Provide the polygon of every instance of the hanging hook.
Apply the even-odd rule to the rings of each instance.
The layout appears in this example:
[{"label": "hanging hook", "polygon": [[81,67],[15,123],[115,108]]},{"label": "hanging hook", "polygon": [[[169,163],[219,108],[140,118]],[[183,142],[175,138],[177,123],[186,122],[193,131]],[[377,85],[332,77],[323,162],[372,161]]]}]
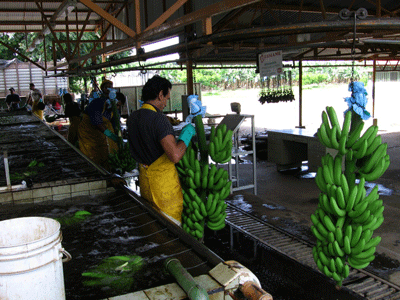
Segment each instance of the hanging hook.
[{"label": "hanging hook", "polygon": [[356,45],[357,31],[356,33],[357,23],[357,18],[360,19],[365,19],[368,15],[368,11],[364,8],[360,8],[356,10],[358,11],[352,12],[347,9],[343,9],[339,12],[339,16],[342,20],[346,20],[350,18],[352,16],[354,17],[353,30],[353,38],[351,52],[352,63],[351,80],[351,86],[352,86],[354,79],[354,68],[355,62],[354,58]]}]

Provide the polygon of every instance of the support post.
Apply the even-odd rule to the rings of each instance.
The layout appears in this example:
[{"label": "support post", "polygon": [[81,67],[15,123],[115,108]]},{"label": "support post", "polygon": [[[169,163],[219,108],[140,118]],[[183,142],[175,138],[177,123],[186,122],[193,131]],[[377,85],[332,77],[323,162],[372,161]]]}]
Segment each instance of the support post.
[{"label": "support post", "polygon": [[302,75],[303,71],[302,66],[302,60],[299,60],[299,123],[298,128],[305,128],[302,123]]},{"label": "support post", "polygon": [[6,179],[6,183],[8,188],[11,189],[11,183],[9,170],[8,157],[8,152],[6,151],[3,152],[4,156],[4,163]]},{"label": "support post", "polygon": [[375,91],[376,85],[375,87],[376,79],[376,61],[374,58],[373,62],[373,66],[372,89],[372,117],[375,118],[375,95],[376,89]]},{"label": "support post", "polygon": [[187,94],[189,95],[193,95],[194,90],[193,85],[193,71],[192,60],[188,60],[187,63]]}]

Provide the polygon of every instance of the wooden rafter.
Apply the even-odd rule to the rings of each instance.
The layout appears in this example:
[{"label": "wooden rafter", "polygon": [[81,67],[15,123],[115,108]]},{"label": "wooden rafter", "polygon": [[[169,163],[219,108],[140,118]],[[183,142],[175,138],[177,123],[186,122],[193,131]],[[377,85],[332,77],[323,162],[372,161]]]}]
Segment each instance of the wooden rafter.
[{"label": "wooden rafter", "polygon": [[57,43],[63,53],[65,57],[68,57],[67,53],[66,53],[61,44],[59,40],[54,32],[52,27],[47,17],[44,13],[42,9],[42,6],[40,5],[38,0],[35,0],[35,4],[36,4],[38,8],[41,13],[43,21],[47,24],[46,25],[50,30],[56,43]]},{"label": "wooden rafter", "polygon": [[79,48],[79,45],[82,39],[83,35],[84,34],[86,25],[90,17],[91,11],[89,11],[86,16],[86,18],[83,26],[79,34],[78,36],[77,34],[77,43],[75,47],[74,51],[71,56],[72,57],[74,57],[76,55]]},{"label": "wooden rafter", "polygon": [[136,36],[136,32],[121,22],[96,4],[89,0],[79,0],[79,1],[100,16],[119,29],[130,37],[134,37]]},{"label": "wooden rafter", "polygon": [[186,14],[182,17],[172,21],[163,24],[151,30],[147,30],[140,35],[138,39],[146,39],[158,34],[166,32],[170,30],[186,26],[194,23],[203,19],[207,17],[211,17],[231,10],[237,8],[259,2],[260,0],[221,0],[220,2],[210,5],[204,8],[199,9],[191,13]]},{"label": "wooden rafter", "polygon": [[144,30],[146,31],[150,30],[162,24],[174,13],[184,4],[189,0],[179,0],[168,9],[159,17],[149,26]]},{"label": "wooden rafter", "polygon": [[137,38],[130,38],[113,45],[105,47],[102,49],[81,57],[72,59],[70,63],[81,61],[94,56],[99,55],[120,49],[130,47],[136,45],[137,41],[143,41],[150,38],[155,35],[166,32],[172,29],[182,27],[200,21],[206,17],[210,16],[214,16],[231,10],[237,8],[255,3],[262,0],[223,0],[219,2],[198,10],[192,13],[190,13],[176,20],[165,23],[153,29],[142,32]]},{"label": "wooden rafter", "polygon": [[381,12],[383,11],[388,14],[392,14],[391,13],[389,10],[382,7],[381,2],[380,0],[373,1],[371,0],[365,0],[368,2],[376,6],[376,15],[377,17],[381,17]]},{"label": "wooden rafter", "polygon": [[22,54],[17,50],[13,48],[7,44],[2,42],[1,40],[0,43],[0,44],[7,48],[13,52],[17,54],[23,58],[27,60],[36,66],[43,70],[45,70],[46,69],[42,66],[33,61],[28,57]]},{"label": "wooden rafter", "polygon": [[323,0],[320,0],[320,5],[322,16],[322,17],[325,21],[326,17],[326,13],[325,6]]}]

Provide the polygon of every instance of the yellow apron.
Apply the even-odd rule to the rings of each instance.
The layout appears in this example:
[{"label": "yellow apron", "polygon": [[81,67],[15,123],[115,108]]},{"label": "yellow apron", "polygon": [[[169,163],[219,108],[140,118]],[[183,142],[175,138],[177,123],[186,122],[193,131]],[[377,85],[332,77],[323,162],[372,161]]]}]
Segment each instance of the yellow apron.
[{"label": "yellow apron", "polygon": [[[149,166],[143,164],[139,164],[139,181],[141,196],[147,200],[154,203],[162,212],[179,222],[181,222],[181,216],[183,208],[183,195],[177,171],[175,165],[168,157],[165,153]],[[148,104],[144,104],[141,109],[149,109],[155,111],[154,107]]]},{"label": "yellow apron", "polygon": [[[108,138],[95,126],[90,122],[90,118],[87,114],[83,114],[82,120],[79,125],[78,132],[79,147],[80,151],[93,161],[95,163],[107,170],[110,171],[110,167],[108,161],[108,157],[109,153],[113,153],[113,151],[118,150],[118,146],[115,142]],[[114,132],[111,122],[107,118],[103,117],[103,124],[112,132]]]},{"label": "yellow apron", "polygon": [[43,120],[44,111],[43,110],[39,110],[37,106],[40,101],[40,99],[36,101],[34,100],[32,100],[32,113],[33,113],[37,116],[42,120]]}]

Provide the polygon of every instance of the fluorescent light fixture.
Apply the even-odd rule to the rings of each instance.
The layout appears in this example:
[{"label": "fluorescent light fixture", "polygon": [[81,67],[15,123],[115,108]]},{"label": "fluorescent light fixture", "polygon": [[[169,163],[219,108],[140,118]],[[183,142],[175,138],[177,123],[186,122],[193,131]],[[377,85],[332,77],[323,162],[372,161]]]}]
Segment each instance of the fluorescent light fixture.
[{"label": "fluorescent light fixture", "polygon": [[72,12],[72,10],[76,7],[77,3],[77,0],[64,0],[60,6],[58,8],[51,18],[52,22],[53,21],[60,17],[65,17],[65,15],[67,15]]},{"label": "fluorescent light fixture", "polygon": [[174,37],[174,38],[167,39],[159,42],[157,42],[143,46],[143,49],[144,47],[146,53],[156,50],[168,47],[169,46],[175,45],[179,43],[179,39],[178,37]]}]

